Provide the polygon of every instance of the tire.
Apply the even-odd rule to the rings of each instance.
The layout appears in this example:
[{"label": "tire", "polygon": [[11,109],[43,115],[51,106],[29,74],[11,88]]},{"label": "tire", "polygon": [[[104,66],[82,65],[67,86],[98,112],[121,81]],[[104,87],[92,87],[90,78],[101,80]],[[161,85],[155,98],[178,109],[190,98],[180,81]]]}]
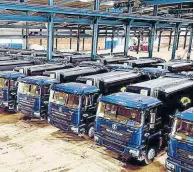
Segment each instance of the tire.
[{"label": "tire", "polygon": [[146,153],[145,158],[143,162],[144,165],[148,165],[151,164],[154,160],[154,159],[156,156],[157,155],[156,150],[154,147],[150,147],[150,149],[149,147]]},{"label": "tire", "polygon": [[87,132],[88,136],[92,139],[94,136],[94,123],[90,123],[88,126],[88,128]]}]

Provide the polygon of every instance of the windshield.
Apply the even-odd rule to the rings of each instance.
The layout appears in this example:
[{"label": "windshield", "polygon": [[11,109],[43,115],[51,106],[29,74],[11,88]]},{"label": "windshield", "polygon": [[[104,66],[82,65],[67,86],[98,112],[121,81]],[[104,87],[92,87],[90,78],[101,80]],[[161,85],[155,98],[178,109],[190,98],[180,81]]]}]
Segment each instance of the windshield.
[{"label": "windshield", "polygon": [[123,124],[135,127],[140,127],[141,123],[141,114],[140,110],[132,108],[130,108],[118,105],[101,102],[100,101],[98,108],[97,115],[106,119],[110,120]]},{"label": "windshield", "polygon": [[193,142],[193,122],[179,119],[175,119],[174,126],[173,124],[172,137],[173,137],[178,140],[181,140],[189,142]]},{"label": "windshield", "polygon": [[5,78],[0,78],[0,88],[4,88],[8,87],[8,80],[4,79]]},{"label": "windshield", "polygon": [[40,94],[40,87],[37,85],[25,83],[20,82],[18,88],[18,92],[24,94],[28,94],[32,96],[39,96]]},{"label": "windshield", "polygon": [[51,93],[50,98],[50,102],[51,102],[61,105],[66,106],[66,107],[75,109],[78,108],[79,104],[79,96],[77,95],[72,94],[63,92],[55,91],[52,90]]}]

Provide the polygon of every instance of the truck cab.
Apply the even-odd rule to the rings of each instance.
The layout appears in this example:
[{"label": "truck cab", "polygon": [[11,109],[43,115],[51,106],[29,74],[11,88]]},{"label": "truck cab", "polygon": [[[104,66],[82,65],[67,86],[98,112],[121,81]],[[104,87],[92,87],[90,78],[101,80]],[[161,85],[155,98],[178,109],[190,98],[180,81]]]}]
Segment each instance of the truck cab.
[{"label": "truck cab", "polygon": [[175,116],[173,125],[172,130],[170,135],[170,139],[168,147],[168,152],[167,150],[168,157],[166,161],[166,167],[168,172],[192,172],[193,170],[193,107],[182,112],[178,112]]},{"label": "truck cab", "polygon": [[13,71],[1,71],[0,74],[0,108],[4,109],[6,111],[15,111],[16,107],[17,87],[17,79],[26,76],[22,73],[17,72]]},{"label": "truck cab", "polygon": [[86,133],[91,137],[93,137],[94,133],[94,123],[96,112],[97,100],[99,96],[99,90],[97,87],[84,84],[80,83],[65,83],[61,84],[56,84],[51,87],[50,97],[49,101],[48,120],[51,124],[52,125],[66,132],[72,132],[79,135],[82,134]]},{"label": "truck cab", "polygon": [[97,144],[105,146],[106,148],[115,152],[119,155],[127,158],[132,157],[138,160],[147,164],[152,162],[157,153],[157,149],[160,145],[160,136],[162,132],[161,126],[162,124],[160,119],[162,114],[159,114],[159,109],[162,104],[162,102],[156,98],[150,97],[145,96],[133,93],[120,92],[106,96],[100,97],[96,115],[95,130],[95,134],[94,139]]},{"label": "truck cab", "polygon": [[48,104],[50,92],[50,86],[55,83],[59,83],[58,82],[56,79],[52,79],[48,77],[44,76],[29,76],[31,77],[27,77],[18,79],[18,83],[17,100],[17,111],[23,113],[26,117],[30,118],[47,119]]}]

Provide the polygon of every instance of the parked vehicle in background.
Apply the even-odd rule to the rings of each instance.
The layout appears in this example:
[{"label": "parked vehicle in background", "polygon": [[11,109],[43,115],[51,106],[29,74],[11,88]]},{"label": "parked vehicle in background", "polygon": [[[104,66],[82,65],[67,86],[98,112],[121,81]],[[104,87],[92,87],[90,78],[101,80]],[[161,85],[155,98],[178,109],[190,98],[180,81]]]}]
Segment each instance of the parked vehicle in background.
[{"label": "parked vehicle in background", "polygon": [[[80,83],[56,84],[52,86],[51,91],[51,95],[49,103],[49,120],[52,125],[61,129],[67,132],[73,132],[79,135],[86,134],[90,135],[88,136],[93,138],[94,132],[94,121],[96,116],[96,112],[97,100],[101,93],[104,95],[119,91],[121,89],[126,89],[126,85],[139,82],[144,81],[149,79],[148,75],[145,75],[140,73],[121,71],[113,71],[111,72],[98,74],[78,77],[76,81]],[[69,105],[70,100],[71,96],[76,105],[76,109],[73,105]]]},{"label": "parked vehicle in background", "polygon": [[0,71],[0,108],[4,109],[5,111],[9,111],[14,112],[16,110],[17,86],[17,79],[26,76],[22,73],[21,73],[13,71]]},{"label": "parked vehicle in background", "polygon": [[19,84],[18,82],[17,101],[17,111],[23,113],[26,117],[30,118],[47,119],[48,104],[50,92],[50,86],[55,83],[59,83],[58,82],[56,79],[52,79],[48,77],[44,76],[29,76],[31,77],[27,77],[18,79]]},{"label": "parked vehicle in background", "polygon": [[170,71],[171,72],[176,73],[184,71],[193,71],[193,64],[194,63],[190,62],[174,61],[173,62],[159,63],[154,64],[151,66],[156,67],[162,69],[166,69]]},{"label": "parked vehicle in background", "polygon": [[170,140],[168,146],[168,152],[167,150],[168,157],[166,161],[166,167],[168,172],[192,172],[193,170],[193,107],[181,112],[177,112],[175,116],[170,136]]},{"label": "parked vehicle in background", "polygon": [[152,163],[157,153],[165,148],[168,142],[172,124],[172,119],[177,111],[182,111],[192,106],[193,98],[192,91],[193,93],[193,83],[191,79],[174,77],[163,77],[156,79],[147,81],[131,85],[129,85],[124,93],[118,93],[102,97],[100,100],[97,112],[95,131],[95,140],[99,145],[103,145],[107,148],[117,153],[121,156],[128,157],[132,157],[141,162],[148,164]]},{"label": "parked vehicle in background", "polygon": [[47,71],[60,70],[64,69],[73,68],[73,65],[71,64],[42,64],[40,65],[27,66],[17,67],[13,70],[19,72],[26,74],[24,75],[29,76],[43,75],[44,72]]}]

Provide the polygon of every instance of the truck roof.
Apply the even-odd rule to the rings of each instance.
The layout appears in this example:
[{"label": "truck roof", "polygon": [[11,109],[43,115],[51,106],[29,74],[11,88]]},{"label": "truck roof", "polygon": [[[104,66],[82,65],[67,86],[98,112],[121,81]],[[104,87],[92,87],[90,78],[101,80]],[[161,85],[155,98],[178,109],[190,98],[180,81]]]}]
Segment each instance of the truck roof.
[{"label": "truck roof", "polygon": [[88,85],[86,84],[71,82],[70,83],[66,83],[58,84],[53,85],[52,88],[54,90],[61,91],[69,93],[82,95],[85,94],[90,93],[99,92],[99,89],[97,87]]},{"label": "truck roof", "polygon": [[68,70],[61,70],[60,74],[64,76],[65,77],[69,76],[85,74],[90,73],[97,72],[103,70],[108,71],[108,69],[104,67],[81,67],[79,68],[73,68],[72,70],[66,69]]},{"label": "truck roof", "polygon": [[44,85],[49,85],[54,83],[58,83],[59,82],[55,79],[51,79],[50,77],[44,76],[28,76],[30,77],[20,78],[19,81],[31,84]]},{"label": "truck roof", "polygon": [[16,65],[19,64],[17,65],[24,64],[32,64],[32,61],[28,61],[18,60],[10,60],[8,61],[2,61],[0,64],[0,66],[9,65]]},{"label": "truck roof", "polygon": [[184,120],[193,121],[193,107],[192,107],[188,109],[180,113],[181,112],[177,112],[176,114],[176,118],[177,117]]},{"label": "truck roof", "polygon": [[32,72],[33,71],[42,70],[46,70],[54,68],[62,68],[66,66],[67,65],[61,64],[43,64],[39,65],[28,66],[18,67],[14,68],[16,69],[20,68],[18,69],[23,68],[30,68]]},{"label": "truck roof", "polygon": [[115,70],[118,70],[116,69],[121,70],[133,70],[133,67],[128,65],[120,64],[108,64],[108,68]]},{"label": "truck roof", "polygon": [[153,64],[153,66],[165,66],[165,65],[173,67],[179,67],[183,66],[192,65],[192,62],[185,62],[177,61],[173,62],[169,61],[171,62],[159,63]]},{"label": "truck roof", "polygon": [[143,109],[155,106],[162,103],[161,101],[156,98],[151,97],[147,96],[140,95],[140,94],[125,92],[120,92],[118,93],[117,93],[106,96],[101,97],[100,100],[101,101],[119,105],[128,107],[137,108]]},{"label": "truck roof", "polygon": [[157,60],[153,59],[139,59],[135,60],[130,60],[126,62],[129,62],[131,64],[141,64],[154,63],[159,62]]},{"label": "truck roof", "polygon": [[13,71],[0,71],[0,77],[10,79],[16,79],[20,77],[24,77],[25,75],[22,73],[17,72]]},{"label": "truck roof", "polygon": [[156,89],[160,91],[162,91],[166,93],[169,93],[177,90],[181,90],[181,89],[193,86],[193,81],[191,79],[180,77],[161,77],[163,78],[158,78],[156,79],[143,82],[131,85],[133,86],[131,87],[141,87],[145,88]]},{"label": "truck roof", "polygon": [[143,72],[148,73],[159,73],[159,74],[163,73],[164,74],[169,73],[169,71],[165,69],[156,68],[150,67],[143,67],[145,68],[140,68],[140,72],[142,69]]},{"label": "truck roof", "polygon": [[80,80],[85,81],[89,79],[98,79],[105,82],[108,81],[114,81],[120,79],[124,79],[124,78],[128,79],[131,78],[138,77],[141,75],[136,73],[124,71],[112,71],[110,72],[105,73],[90,75],[85,76],[81,76],[76,80]]}]

